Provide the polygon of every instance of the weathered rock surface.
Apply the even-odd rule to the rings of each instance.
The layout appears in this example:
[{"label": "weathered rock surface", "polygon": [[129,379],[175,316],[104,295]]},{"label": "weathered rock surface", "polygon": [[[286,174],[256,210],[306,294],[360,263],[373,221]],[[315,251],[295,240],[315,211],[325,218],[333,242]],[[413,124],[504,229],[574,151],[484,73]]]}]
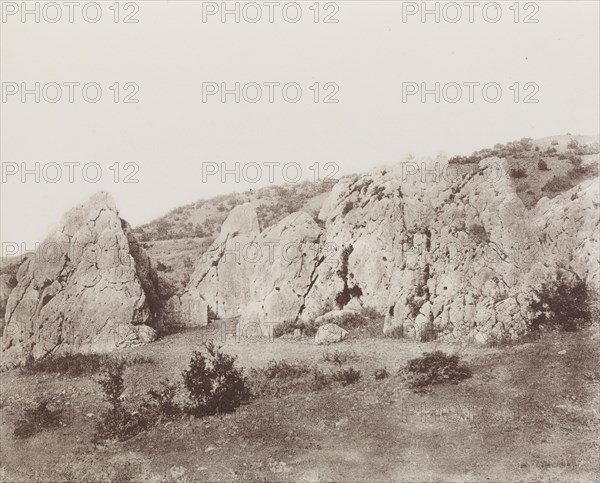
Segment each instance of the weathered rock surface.
[{"label": "weathered rock surface", "polygon": [[[233,209],[219,236],[197,265],[179,305],[175,301],[176,311],[182,312],[189,325],[206,325],[206,308],[210,307],[221,319],[242,316],[242,320],[260,324],[264,332],[268,333],[269,327],[277,324],[287,317],[294,318],[301,311],[311,284],[314,271],[322,261],[318,241],[320,229],[314,220],[306,213],[297,213],[289,216],[260,234],[255,211],[248,205],[241,205]],[[183,310],[195,302],[202,310],[192,311]]]},{"label": "weathered rock surface", "polygon": [[260,233],[253,209],[245,204],[234,209],[210,252],[197,265],[183,298],[209,306],[221,317],[241,316],[242,323],[260,325],[266,334],[269,327],[287,319],[311,321],[335,307],[371,307],[386,315],[384,331],[419,340],[434,338],[483,342],[494,339],[517,338],[527,332],[532,315],[530,303],[541,285],[563,268],[597,286],[599,277],[598,179],[590,180],[553,199],[542,199],[532,211],[526,208],[516,192],[504,159],[490,158],[462,174],[417,160],[363,175],[343,178],[334,188],[316,220],[305,213],[295,213]]},{"label": "weathered rock surface", "polygon": [[348,334],[346,330],[339,326],[335,324],[331,323],[327,323],[319,327],[315,336],[315,343],[321,345],[335,343],[340,342],[346,338]]},{"label": "weathered rock surface", "polygon": [[85,203],[69,211],[64,217],[60,225],[20,267],[17,276],[17,286],[12,290],[7,304],[5,317],[6,323],[3,333],[3,363],[15,362],[29,356],[37,359],[53,353],[110,351],[115,348],[153,340],[156,336],[154,315],[159,303],[156,294],[156,278],[149,259],[133,237],[128,224],[119,217],[113,200],[107,193],[98,193]]}]

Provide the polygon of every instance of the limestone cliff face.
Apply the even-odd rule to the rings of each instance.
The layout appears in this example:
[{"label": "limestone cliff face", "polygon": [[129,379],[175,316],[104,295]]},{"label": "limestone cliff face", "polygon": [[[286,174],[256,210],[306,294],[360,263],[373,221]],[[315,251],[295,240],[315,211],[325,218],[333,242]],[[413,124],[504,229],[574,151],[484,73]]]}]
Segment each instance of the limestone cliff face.
[{"label": "limestone cliff face", "polygon": [[556,265],[574,272],[579,276],[587,280],[597,291],[600,287],[600,218],[599,179],[591,179],[552,199],[544,198],[538,202],[535,212],[536,231],[540,234],[540,241],[543,254],[546,260],[550,260]]},{"label": "limestone cliff face", "polygon": [[[589,282],[599,283],[598,182],[592,179],[551,200],[542,199],[534,210],[527,210],[516,193],[504,160],[494,158],[482,161],[478,167],[462,175],[435,177],[422,171],[407,170],[407,165],[342,179],[332,191],[316,220],[301,212],[289,216],[263,232],[259,232],[255,214],[249,205],[235,208],[209,253],[199,261],[181,302],[201,304],[203,313],[208,305],[221,317],[241,316],[243,322],[261,324],[263,330],[286,319],[313,319],[334,306],[368,306],[386,314],[385,331],[396,331],[404,337],[422,339],[430,337],[481,342],[496,338],[516,338],[526,333],[531,314],[529,306],[535,291],[560,269],[568,269]],[[207,319],[195,317],[203,325]]]},{"label": "limestone cliff face", "polygon": [[85,203],[71,210],[65,215],[60,225],[20,267],[17,276],[17,285],[11,292],[7,303],[3,336],[3,363],[20,360],[30,355],[37,359],[53,353],[103,351],[154,339],[154,312],[157,308],[156,278],[148,258],[132,236],[128,224],[119,218],[113,199],[107,193],[98,193]]}]

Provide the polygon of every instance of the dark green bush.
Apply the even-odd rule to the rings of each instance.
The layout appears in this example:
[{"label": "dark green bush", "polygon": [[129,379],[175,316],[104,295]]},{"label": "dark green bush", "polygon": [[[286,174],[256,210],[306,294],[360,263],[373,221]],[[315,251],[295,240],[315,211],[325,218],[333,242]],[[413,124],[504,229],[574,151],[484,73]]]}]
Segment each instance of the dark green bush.
[{"label": "dark green bush", "polygon": [[142,408],[141,412],[151,419],[156,420],[160,418],[170,419],[174,418],[182,413],[182,407],[175,401],[179,391],[179,384],[173,383],[167,380],[161,382],[160,388],[151,390],[147,392],[148,397],[146,401],[142,404]]},{"label": "dark green bush", "polygon": [[532,329],[536,331],[542,328],[575,331],[579,325],[590,320],[591,316],[588,289],[585,280],[567,276],[564,272],[559,272],[556,280],[543,284],[541,289],[538,293],[535,301],[530,305],[535,314],[532,324]]},{"label": "dark green bush", "polygon": [[381,380],[385,379],[389,377],[389,375],[388,371],[384,368],[380,369],[377,369],[374,374],[375,379],[377,380]]},{"label": "dark green bush", "polygon": [[509,172],[510,176],[517,179],[527,177],[527,173],[525,169],[523,168],[511,168]]},{"label": "dark green bush", "polygon": [[339,365],[340,366],[345,363],[351,361],[359,361],[359,356],[354,352],[341,352],[337,350],[332,352],[326,351],[323,355],[323,360],[326,362],[331,362]]},{"label": "dark green bush", "polygon": [[354,207],[354,203],[350,201],[349,201],[347,202],[346,202],[343,208],[342,215],[344,216],[350,212]]},{"label": "dark green bush", "polygon": [[476,223],[472,223],[468,228],[468,232],[472,237],[481,242],[484,243],[488,241],[488,236],[486,231],[483,225]]},{"label": "dark green bush", "polygon": [[538,162],[538,169],[542,171],[548,171],[549,169],[547,164],[545,160],[541,159]]},{"label": "dark green bush", "polygon": [[244,375],[242,370],[235,367],[236,358],[225,354],[214,346],[214,342],[210,341],[205,344],[207,355],[198,351],[194,352],[188,369],[183,372],[183,383],[189,393],[190,402],[186,410],[194,416],[203,416],[234,411],[242,402],[248,398],[248,392]]},{"label": "dark green bush", "polygon": [[279,361],[271,360],[264,370],[265,376],[270,379],[281,378],[279,379],[297,378],[312,372],[312,366],[305,362],[297,361],[290,362],[286,361]]},{"label": "dark green bush", "polygon": [[277,361],[271,360],[266,367],[257,369],[253,367],[250,371],[249,378],[250,393],[253,397],[270,396],[281,396],[297,392],[304,392],[307,390],[320,390],[331,384],[332,379],[315,366],[299,361]]},{"label": "dark green bush", "polygon": [[115,361],[113,360],[107,363],[105,370],[98,382],[101,386],[104,394],[104,400],[110,404],[110,408],[100,414],[100,418],[96,424],[94,441],[115,440],[124,441],[134,436],[140,432],[148,428],[149,422],[144,418],[142,414],[136,411],[131,411],[124,406],[122,400],[122,395],[125,389],[123,377],[126,365],[123,361]]},{"label": "dark green bush", "polygon": [[540,189],[544,192],[560,192],[568,190],[572,188],[574,184],[570,179],[564,176],[555,176]]},{"label": "dark green bush", "polygon": [[344,386],[356,383],[360,379],[361,375],[360,371],[358,371],[351,367],[351,368],[340,370],[333,374],[333,380],[340,382]]},{"label": "dark green bush", "polygon": [[401,371],[410,388],[418,392],[428,388],[433,385],[445,382],[457,383],[464,379],[471,377],[472,373],[470,369],[465,365],[460,363],[459,355],[448,355],[441,351],[436,351],[431,353],[424,353],[423,356],[409,360],[406,365]]}]

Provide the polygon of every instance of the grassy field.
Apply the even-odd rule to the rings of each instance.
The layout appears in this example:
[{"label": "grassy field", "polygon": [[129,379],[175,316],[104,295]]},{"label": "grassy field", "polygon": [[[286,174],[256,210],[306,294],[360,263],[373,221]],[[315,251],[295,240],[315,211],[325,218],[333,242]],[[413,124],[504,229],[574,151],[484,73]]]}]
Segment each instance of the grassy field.
[{"label": "grassy field", "polygon": [[[228,354],[238,355],[238,365],[247,369],[264,367],[271,359],[307,361],[330,373],[339,366],[323,359],[324,352],[335,350],[353,355],[342,365],[361,371],[360,381],[345,387],[336,382],[318,392],[302,386],[283,397],[254,399],[233,414],[194,419],[187,416],[161,424],[122,443],[93,444],[94,423],[103,407],[102,394],[94,375],[31,373],[16,369],[2,373],[2,481],[11,480],[213,481],[250,480],[303,481],[595,481],[599,470],[599,394],[600,372],[597,330],[587,329],[577,333],[564,333],[524,344],[498,348],[410,342],[378,338],[354,338],[327,348],[309,341],[249,341],[212,335]],[[136,362],[127,368],[125,400],[134,402],[163,378],[178,379],[193,353],[208,338],[205,328],[168,336],[155,343],[119,354]],[[433,350],[458,353],[474,372],[471,378],[459,383],[433,386],[431,393],[415,394],[396,373],[407,360]],[[24,439],[14,439],[13,430],[24,409],[42,395],[69,411],[60,426]],[[385,367],[391,377],[376,381],[374,371]]]}]

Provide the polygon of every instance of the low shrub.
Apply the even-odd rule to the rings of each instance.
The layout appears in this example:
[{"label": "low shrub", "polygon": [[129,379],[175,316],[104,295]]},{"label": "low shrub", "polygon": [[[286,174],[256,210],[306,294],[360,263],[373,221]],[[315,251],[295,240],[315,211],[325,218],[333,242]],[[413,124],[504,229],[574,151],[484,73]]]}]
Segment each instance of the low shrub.
[{"label": "low shrub", "polygon": [[250,392],[253,397],[270,396],[278,397],[296,392],[305,392],[307,389],[317,391],[323,389],[332,383],[332,379],[315,366],[299,361],[289,362],[271,360],[266,367],[257,369],[252,367],[249,374],[249,382]]},{"label": "low shrub", "polygon": [[385,368],[380,368],[382,369],[377,369],[374,373],[374,378],[377,380],[381,380],[385,379],[389,377],[389,373],[388,372]]},{"label": "low shrub", "polygon": [[[109,354],[66,354],[59,356],[51,356],[38,360],[28,359],[21,368],[22,373],[48,373],[61,374],[74,377],[86,376],[96,374],[113,361],[117,359],[117,356]],[[153,363],[155,361],[150,357],[138,355],[126,357],[122,360],[127,366]]]},{"label": "low shrub", "polygon": [[97,421],[95,430],[94,441],[98,442],[106,440],[113,440],[124,441],[134,436],[148,427],[148,421],[144,419],[143,415],[136,411],[131,411],[123,406],[122,395],[125,388],[123,378],[126,364],[122,361],[116,361],[112,360],[107,364],[104,372],[98,382],[101,386],[104,394],[103,397],[106,402],[110,404],[110,408],[100,414],[100,419]]},{"label": "low shrub", "polygon": [[540,189],[544,192],[560,192],[568,190],[572,188],[574,184],[570,179],[564,176],[555,176]]},{"label": "low shrub", "polygon": [[49,409],[50,401],[46,399],[41,399],[36,403],[35,407],[24,411],[24,417],[16,422],[13,434],[16,439],[26,439],[46,429],[55,428],[61,425],[64,412],[62,408],[53,409]]},{"label": "low shrub", "polygon": [[541,159],[538,162],[538,169],[541,171],[549,171],[549,168],[545,160]]},{"label": "low shrub", "polygon": [[333,380],[340,382],[344,386],[356,383],[360,379],[361,375],[360,371],[358,371],[351,367],[351,368],[340,370],[333,374]]},{"label": "low shrub", "polygon": [[300,377],[309,373],[313,370],[311,366],[305,362],[296,361],[292,362],[271,360],[264,370],[265,376],[270,379],[280,378],[281,379],[295,378]]},{"label": "low shrub", "polygon": [[314,336],[316,333],[318,328],[313,321],[308,322],[304,322],[300,320],[295,320],[287,319],[282,322],[273,328],[273,336],[276,338],[282,337],[284,335],[294,332],[294,330],[299,329],[301,330],[303,335],[310,336]]},{"label": "low shrub", "polygon": [[441,351],[436,351],[429,353],[424,353],[423,356],[409,360],[406,365],[401,371],[401,375],[405,378],[410,388],[417,392],[427,391],[430,386],[445,382],[457,383],[464,379],[471,377],[472,373],[470,369],[465,365],[460,363],[459,355],[449,355]]},{"label": "low shrub", "polygon": [[468,231],[471,236],[477,240],[483,243],[487,242],[489,239],[486,231],[483,225],[477,223],[473,223],[468,226]]},{"label": "low shrub", "polygon": [[359,356],[354,352],[341,352],[337,350],[332,352],[326,351],[323,355],[323,360],[326,362],[331,362],[339,365],[340,366],[345,363],[351,361],[359,361]]},{"label": "low shrub", "polygon": [[523,178],[527,177],[527,173],[525,169],[523,168],[511,168],[509,172],[509,173],[511,177],[516,179]]},{"label": "low shrub", "polygon": [[532,330],[537,331],[543,328],[570,331],[575,331],[581,325],[591,320],[591,312],[588,289],[585,280],[569,277],[565,273],[559,272],[556,279],[543,285],[536,295],[536,299],[531,305],[535,315],[532,321]]},{"label": "low shrub", "polygon": [[188,413],[198,417],[220,413],[232,412],[244,401],[248,399],[248,391],[245,378],[242,370],[235,367],[236,358],[225,354],[214,346],[214,342],[210,341],[205,344],[207,355],[198,351],[194,352],[188,369],[182,373],[184,385],[189,394],[189,403],[185,409]]},{"label": "low shrub", "polygon": [[168,379],[161,382],[159,389],[153,389],[148,391],[147,395],[147,399],[142,405],[142,412],[152,419],[157,420],[161,418],[166,419],[172,419],[181,414],[183,410],[181,406],[176,401],[180,388],[180,384],[172,383]]},{"label": "low shrub", "polygon": [[394,339],[403,339],[404,337],[404,331],[402,326],[395,326],[390,330],[385,333],[386,337]]},{"label": "low shrub", "polygon": [[215,321],[216,320],[218,320],[218,317],[216,313],[212,308],[210,305],[209,305],[207,309],[207,321],[209,324]]},{"label": "low shrub", "polygon": [[349,201],[345,203],[345,204],[342,211],[342,215],[344,216],[350,212],[354,207],[354,203],[350,201]]}]

